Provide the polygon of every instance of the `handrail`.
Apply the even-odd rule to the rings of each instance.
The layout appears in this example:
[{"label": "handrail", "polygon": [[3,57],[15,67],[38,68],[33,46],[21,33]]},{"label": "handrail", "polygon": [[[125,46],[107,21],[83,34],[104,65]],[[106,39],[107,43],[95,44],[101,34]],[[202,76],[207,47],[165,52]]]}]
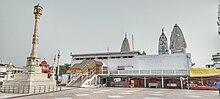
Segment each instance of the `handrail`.
[{"label": "handrail", "polygon": [[189,75],[188,72],[188,70],[110,70],[105,73],[102,74],[118,75]]},{"label": "handrail", "polygon": [[83,75],[80,73],[75,76],[73,76],[68,84],[65,85],[68,86],[79,79],[79,78]]},{"label": "handrail", "polygon": [[59,86],[43,85],[31,85],[33,86],[27,85],[0,85],[0,92],[7,93],[15,93],[24,94],[28,94],[43,93],[48,92],[61,91],[62,89],[61,87],[63,86]]},{"label": "handrail", "polygon": [[82,83],[83,83],[88,79],[92,78],[96,71],[94,70],[92,70],[90,75],[86,75],[84,79],[83,77]]},{"label": "handrail", "polygon": [[81,84],[81,87],[85,87],[88,82],[90,82],[90,84],[86,86],[90,86],[92,80],[96,77],[98,76],[94,74],[90,79],[84,79],[86,80],[82,83],[84,84]]}]

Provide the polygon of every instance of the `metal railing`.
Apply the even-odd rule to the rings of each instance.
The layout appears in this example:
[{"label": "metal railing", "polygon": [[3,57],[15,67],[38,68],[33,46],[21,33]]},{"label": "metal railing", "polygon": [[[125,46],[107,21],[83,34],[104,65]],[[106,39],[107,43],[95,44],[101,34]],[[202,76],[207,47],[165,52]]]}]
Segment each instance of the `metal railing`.
[{"label": "metal railing", "polygon": [[13,93],[26,94],[30,94],[41,93],[52,92],[56,91],[60,91],[62,90],[62,86],[58,86],[42,85],[35,85],[29,86],[21,85],[17,86],[19,85],[0,85],[0,92],[5,93]]},{"label": "metal railing", "polygon": [[103,71],[103,74],[114,75],[189,75],[189,71],[185,70],[110,70],[108,71]]}]

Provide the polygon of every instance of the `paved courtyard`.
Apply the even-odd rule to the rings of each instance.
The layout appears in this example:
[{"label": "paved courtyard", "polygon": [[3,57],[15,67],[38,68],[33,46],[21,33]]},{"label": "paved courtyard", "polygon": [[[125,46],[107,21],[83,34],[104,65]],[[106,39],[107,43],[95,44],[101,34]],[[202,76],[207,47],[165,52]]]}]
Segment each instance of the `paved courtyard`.
[{"label": "paved courtyard", "polygon": [[68,90],[57,92],[43,94],[26,96],[22,97],[16,97],[16,99],[116,99],[114,98],[123,99],[220,99],[220,95],[218,95],[218,91],[200,90],[195,90],[175,89],[170,89],[142,88],[117,88],[108,87],[104,88],[75,88]]}]

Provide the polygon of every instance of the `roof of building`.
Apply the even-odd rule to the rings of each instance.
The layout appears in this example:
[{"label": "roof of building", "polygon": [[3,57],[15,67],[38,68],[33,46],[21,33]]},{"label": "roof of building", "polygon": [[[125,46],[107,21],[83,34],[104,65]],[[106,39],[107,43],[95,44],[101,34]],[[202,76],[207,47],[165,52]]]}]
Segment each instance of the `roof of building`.
[{"label": "roof of building", "polygon": [[125,54],[129,54],[134,55],[135,54],[139,55],[142,54],[138,51],[131,51],[127,52],[106,52],[96,53],[92,53],[78,54],[73,54],[71,53],[72,58],[73,57],[84,56],[91,56],[104,55],[102,56],[107,55],[112,55]]},{"label": "roof of building", "polygon": [[70,73],[75,71],[78,72],[76,71],[81,72],[85,72],[89,69],[92,69],[97,66],[101,66],[104,64],[102,62],[95,60],[83,60],[81,63],[75,64],[70,68],[67,70],[67,73]]}]

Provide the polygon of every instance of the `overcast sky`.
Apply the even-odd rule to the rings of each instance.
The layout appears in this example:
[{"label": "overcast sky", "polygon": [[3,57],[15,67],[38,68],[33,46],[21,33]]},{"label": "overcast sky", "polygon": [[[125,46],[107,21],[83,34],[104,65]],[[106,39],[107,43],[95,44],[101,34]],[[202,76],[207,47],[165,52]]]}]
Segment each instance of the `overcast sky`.
[{"label": "overcast sky", "polygon": [[192,54],[192,61],[199,67],[203,67],[207,64],[212,63],[211,59],[212,54],[215,54],[220,51],[220,37],[217,33],[217,27],[216,23],[217,19],[217,12],[218,0],[61,0],[0,0],[0,60],[3,63],[11,63],[17,66],[26,66],[26,57],[30,56],[34,22],[33,7],[39,2],[43,7],[43,14],[40,20],[40,28],[39,32],[40,36],[39,45],[39,57],[43,60],[45,57],[49,64],[52,64],[53,56],[57,54],[57,50],[61,50],[61,63],[70,63],[71,58],[70,56],[70,52],[77,53],[87,53],[106,52],[108,46],[111,51],[119,51],[126,31],[131,45],[131,35],[134,35],[135,50],[141,51],[146,51],[147,54],[158,54],[158,40],[161,33],[161,29],[165,27],[165,34],[169,40],[174,24],[178,24],[182,30],[187,43],[187,52]]}]

